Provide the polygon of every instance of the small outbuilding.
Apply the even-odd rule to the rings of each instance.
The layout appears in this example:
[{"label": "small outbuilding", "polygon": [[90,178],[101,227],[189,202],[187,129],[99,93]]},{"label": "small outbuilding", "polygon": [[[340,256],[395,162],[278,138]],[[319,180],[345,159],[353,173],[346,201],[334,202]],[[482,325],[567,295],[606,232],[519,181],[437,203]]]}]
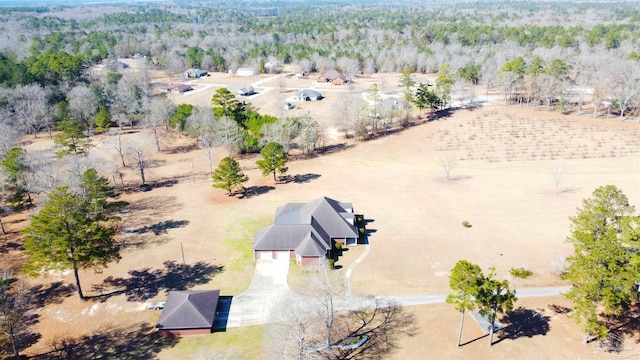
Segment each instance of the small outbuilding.
[{"label": "small outbuilding", "polygon": [[255,71],[253,69],[249,68],[238,68],[236,72],[236,76],[244,76],[246,77],[255,75]]},{"label": "small outbuilding", "polygon": [[170,291],[164,308],[157,323],[156,328],[164,335],[170,335],[205,334],[213,332],[213,326],[217,308],[220,290],[201,290],[197,291]]}]

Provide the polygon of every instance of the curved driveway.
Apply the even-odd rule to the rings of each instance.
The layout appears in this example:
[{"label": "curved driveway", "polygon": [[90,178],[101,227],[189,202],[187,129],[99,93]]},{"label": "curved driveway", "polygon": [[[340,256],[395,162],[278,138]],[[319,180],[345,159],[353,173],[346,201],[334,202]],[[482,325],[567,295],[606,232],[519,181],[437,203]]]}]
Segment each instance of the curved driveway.
[{"label": "curved driveway", "polygon": [[226,326],[231,327],[248,326],[252,325],[265,324],[273,320],[275,307],[295,299],[298,295],[289,289],[287,282],[287,276],[290,262],[287,260],[257,260],[253,279],[251,284],[245,292],[238,296],[232,299]]}]

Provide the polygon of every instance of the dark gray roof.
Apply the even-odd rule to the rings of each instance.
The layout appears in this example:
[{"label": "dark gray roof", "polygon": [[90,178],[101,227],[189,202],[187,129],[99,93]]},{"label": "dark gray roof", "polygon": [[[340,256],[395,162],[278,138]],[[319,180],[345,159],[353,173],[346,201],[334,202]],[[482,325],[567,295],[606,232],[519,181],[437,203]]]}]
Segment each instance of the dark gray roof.
[{"label": "dark gray roof", "polygon": [[309,225],[299,224],[286,224],[282,225],[272,225],[258,231],[254,241],[254,250],[291,250],[296,248],[302,239],[309,235],[313,230]]},{"label": "dark gray roof", "polygon": [[322,239],[320,239],[312,232],[306,237],[305,237],[295,249],[295,253],[301,256],[309,257],[316,256],[324,256],[329,249]]},{"label": "dark gray roof", "polygon": [[276,211],[274,225],[262,229],[257,232],[254,242],[254,250],[295,250],[296,254],[303,256],[317,256],[324,255],[332,246],[331,239],[336,238],[357,238],[357,229],[351,224],[353,219],[352,206],[348,203],[340,203],[325,196],[305,204],[297,203],[289,203],[279,207]]},{"label": "dark gray roof", "polygon": [[397,109],[403,107],[405,103],[404,102],[403,100],[400,100],[394,97],[389,97],[384,100],[383,100],[381,104],[383,108],[388,109]]},{"label": "dark gray roof", "polygon": [[197,329],[210,328],[213,326],[220,290],[201,290],[199,291],[170,291],[165,306],[155,327],[159,329]]},{"label": "dark gray roof", "polygon": [[322,98],[323,97],[321,93],[317,91],[309,89],[305,89],[307,90],[303,90],[299,93],[299,97],[303,98],[318,99]]}]

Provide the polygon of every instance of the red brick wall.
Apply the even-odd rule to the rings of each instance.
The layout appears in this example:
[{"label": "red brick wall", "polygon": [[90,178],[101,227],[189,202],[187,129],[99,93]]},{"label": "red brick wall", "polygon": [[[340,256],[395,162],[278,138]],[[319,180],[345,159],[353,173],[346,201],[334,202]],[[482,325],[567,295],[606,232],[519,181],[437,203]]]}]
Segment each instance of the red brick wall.
[{"label": "red brick wall", "polygon": [[179,336],[184,335],[205,334],[209,334],[213,331],[209,328],[204,328],[206,329],[160,329],[159,331],[162,336]]},{"label": "red brick wall", "polygon": [[301,264],[303,266],[308,266],[317,264],[320,258],[316,257],[302,257]]}]

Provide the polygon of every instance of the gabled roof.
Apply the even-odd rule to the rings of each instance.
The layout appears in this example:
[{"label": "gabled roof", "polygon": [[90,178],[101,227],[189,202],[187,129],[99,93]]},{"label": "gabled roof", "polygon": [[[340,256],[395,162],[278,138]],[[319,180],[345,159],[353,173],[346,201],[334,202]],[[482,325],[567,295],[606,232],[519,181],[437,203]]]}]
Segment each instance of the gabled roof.
[{"label": "gabled roof", "polygon": [[300,243],[295,249],[295,253],[301,256],[309,257],[316,256],[323,256],[327,253],[325,252],[331,248],[314,234],[314,232],[310,232]]},{"label": "gabled roof", "polygon": [[170,291],[165,306],[155,327],[161,330],[166,329],[197,329],[210,328],[213,326],[220,290],[202,290],[198,291]]},{"label": "gabled roof", "polygon": [[323,97],[321,93],[315,90],[309,89],[304,89],[306,90],[302,90],[299,94],[299,97],[304,98],[309,98],[316,99],[321,98]]},{"label": "gabled roof", "polygon": [[254,250],[291,250],[296,248],[302,239],[309,235],[313,230],[308,225],[300,224],[288,224],[284,225],[272,225],[258,231],[254,241]]},{"label": "gabled roof", "polygon": [[337,78],[339,78],[343,80],[344,81],[348,80],[347,79],[345,75],[337,71],[332,69],[325,72],[322,76],[330,81],[332,81]]},{"label": "gabled roof", "polygon": [[346,212],[344,208],[335,200],[325,197],[323,197],[306,204],[301,210],[301,219],[311,224],[311,218],[315,219],[326,233],[332,238],[346,238],[357,237],[357,232],[354,226],[346,222],[343,216]]},{"label": "gabled roof", "polygon": [[262,251],[275,250],[295,250],[296,254],[303,256],[318,256],[325,255],[327,250],[331,249],[333,238],[357,238],[356,226],[352,225],[353,216],[351,204],[347,203],[342,204],[325,196],[305,204],[299,203],[290,203],[280,206],[276,211],[274,225],[259,230],[254,241],[254,250]]}]

